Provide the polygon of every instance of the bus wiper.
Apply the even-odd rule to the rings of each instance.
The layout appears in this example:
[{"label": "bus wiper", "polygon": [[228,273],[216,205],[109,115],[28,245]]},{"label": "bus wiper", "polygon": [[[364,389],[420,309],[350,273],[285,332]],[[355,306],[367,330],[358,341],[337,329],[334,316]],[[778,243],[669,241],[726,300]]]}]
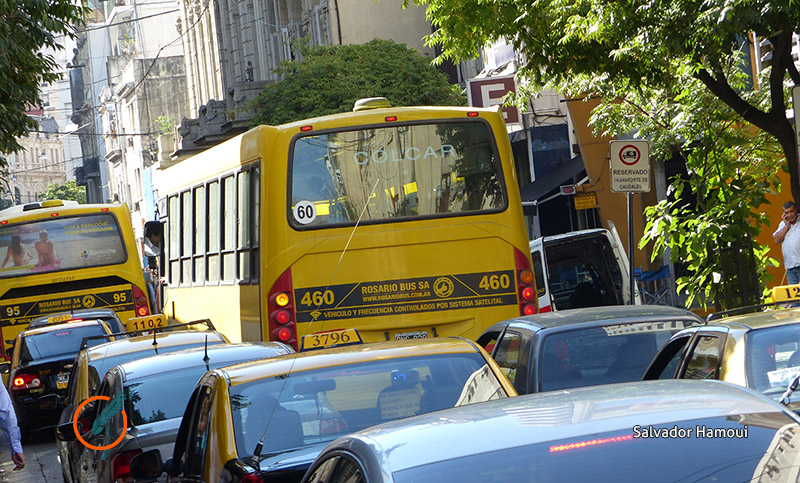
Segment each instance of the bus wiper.
[{"label": "bus wiper", "polygon": [[[344,256],[348,249],[352,239],[369,205],[369,201],[373,195],[374,195],[381,178],[377,178],[369,196],[366,199],[363,207],[346,243],[344,248],[341,253],[338,261],[332,272],[327,286],[325,290],[329,288],[342,261]],[[321,305],[321,302],[317,307],[318,310]]]},{"label": "bus wiper", "polygon": [[788,400],[792,394],[797,388],[800,383],[800,374],[797,374],[789,385],[787,389],[783,394],[779,400],[779,403],[788,406]]}]

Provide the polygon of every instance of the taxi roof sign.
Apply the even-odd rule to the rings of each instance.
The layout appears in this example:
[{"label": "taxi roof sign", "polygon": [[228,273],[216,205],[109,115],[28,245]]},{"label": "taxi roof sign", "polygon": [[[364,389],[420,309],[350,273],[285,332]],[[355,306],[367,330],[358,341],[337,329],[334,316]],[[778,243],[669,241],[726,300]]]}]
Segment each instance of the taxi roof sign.
[{"label": "taxi roof sign", "polygon": [[800,301],[800,284],[795,284],[793,285],[785,285],[773,287],[772,290],[771,295],[773,302],[783,302]]}]

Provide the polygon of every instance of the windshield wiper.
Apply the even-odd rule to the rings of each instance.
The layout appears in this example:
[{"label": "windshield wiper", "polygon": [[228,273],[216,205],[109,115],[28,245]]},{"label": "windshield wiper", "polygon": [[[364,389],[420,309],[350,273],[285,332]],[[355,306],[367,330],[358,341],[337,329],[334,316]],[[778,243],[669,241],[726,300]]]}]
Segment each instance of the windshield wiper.
[{"label": "windshield wiper", "polygon": [[781,397],[778,402],[781,404],[788,406],[788,400],[792,394],[797,388],[800,383],[800,374],[798,374],[791,382],[786,390]]}]

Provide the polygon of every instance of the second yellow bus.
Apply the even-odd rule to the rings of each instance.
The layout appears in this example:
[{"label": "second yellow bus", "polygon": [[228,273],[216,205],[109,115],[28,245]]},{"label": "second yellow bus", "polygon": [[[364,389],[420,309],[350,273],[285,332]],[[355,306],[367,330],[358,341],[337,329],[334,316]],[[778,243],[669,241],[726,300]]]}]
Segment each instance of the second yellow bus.
[{"label": "second yellow bus", "polygon": [[124,323],[132,317],[150,315],[149,304],[142,267],[134,237],[129,210],[125,204],[79,204],[73,201],[48,200],[11,207],[0,212],[0,257],[4,258],[0,266],[0,328],[5,350],[10,347],[10,343],[35,317],[62,312],[103,307],[113,309]]}]

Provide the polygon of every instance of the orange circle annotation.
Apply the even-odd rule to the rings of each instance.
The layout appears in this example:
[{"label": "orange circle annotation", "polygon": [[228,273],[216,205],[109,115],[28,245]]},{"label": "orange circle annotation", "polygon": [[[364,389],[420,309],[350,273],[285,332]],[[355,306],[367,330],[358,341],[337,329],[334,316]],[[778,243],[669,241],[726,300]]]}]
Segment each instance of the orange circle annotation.
[{"label": "orange circle annotation", "polygon": [[[126,432],[127,424],[127,416],[123,408],[121,411],[123,418],[123,430],[120,435],[115,441],[108,445],[102,446],[93,445],[87,442],[81,435],[78,429],[77,419],[73,417],[73,428],[78,440],[85,446],[90,449],[100,451],[112,448],[121,442]],[[84,406],[90,402],[96,400],[103,400],[107,401],[111,398],[107,396],[97,395],[88,398],[80,403],[77,407],[73,415],[79,415]]]}]

